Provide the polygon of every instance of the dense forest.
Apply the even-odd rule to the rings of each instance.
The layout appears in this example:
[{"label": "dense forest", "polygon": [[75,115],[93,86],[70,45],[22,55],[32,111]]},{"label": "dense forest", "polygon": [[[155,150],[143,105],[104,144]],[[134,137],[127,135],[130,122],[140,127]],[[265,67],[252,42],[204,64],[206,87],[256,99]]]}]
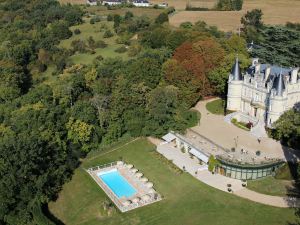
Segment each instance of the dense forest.
[{"label": "dense forest", "polygon": [[[144,16],[138,17],[129,12],[122,16],[117,14],[107,15],[107,21],[113,23],[114,32],[118,37],[118,42],[126,44],[132,57],[127,60],[120,58],[98,58],[88,65],[74,64],[68,58],[77,52],[88,52],[93,55],[94,49],[105,45],[105,42],[96,42],[90,37],[87,44],[80,40],[72,41],[72,51],[59,46],[60,41],[80,33],[80,30],[71,31],[70,27],[86,22],[83,18],[88,18],[85,11],[80,7],[68,5],[60,5],[56,0],[0,0],[0,7],[0,126],[0,224],[20,225],[25,224],[39,224],[39,207],[54,199],[64,183],[68,180],[79,163],[79,159],[100,146],[114,142],[125,135],[134,136],[160,136],[171,130],[182,131],[198,122],[198,113],[189,110],[199,100],[208,96],[226,94],[226,86],[228,75],[235,57],[238,53],[242,68],[249,66],[249,55],[246,48],[246,40],[250,35],[250,27],[246,38],[230,33],[224,33],[202,22],[182,24],[179,29],[168,26],[168,12],[162,12],[155,20]],[[50,78],[46,79],[42,75],[50,66],[54,68]],[[97,23],[97,18],[90,18],[88,22]],[[137,42],[132,39],[133,35],[138,35]],[[114,34],[106,31],[107,38]]]}]

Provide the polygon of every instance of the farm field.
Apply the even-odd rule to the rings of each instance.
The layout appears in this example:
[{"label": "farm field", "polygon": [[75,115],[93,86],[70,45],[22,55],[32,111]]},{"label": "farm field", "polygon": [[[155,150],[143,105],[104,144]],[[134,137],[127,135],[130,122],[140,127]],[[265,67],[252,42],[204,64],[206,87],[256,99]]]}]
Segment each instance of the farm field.
[{"label": "farm field", "polygon": [[[237,12],[235,11],[224,12],[216,11],[180,11],[172,16],[170,19],[170,24],[175,26],[179,26],[183,22],[189,21],[194,22],[201,20],[205,21],[207,24],[215,26],[224,31],[232,31],[237,30],[240,25],[240,18],[248,11],[257,8],[262,9],[264,14],[263,19],[264,23],[269,24],[284,24],[287,22],[300,22],[300,0],[244,0],[243,10]],[[171,0],[169,5],[172,5]]]},{"label": "farm field", "polygon": [[[178,26],[182,23],[188,21],[193,23],[203,19],[207,24],[215,26],[224,31],[236,31],[240,25],[240,18],[248,11],[257,8],[262,9],[264,14],[263,19],[264,23],[269,24],[284,24],[287,22],[300,22],[300,0],[244,0],[243,10],[237,12],[235,11],[224,12],[218,11],[184,11],[188,0],[152,0],[151,3],[155,4],[163,2],[167,2],[170,6],[174,6],[177,11],[175,14],[170,17],[170,24],[174,26]],[[190,1],[190,4],[196,7],[205,7],[210,8],[214,6],[216,0],[194,0]],[[154,16],[159,14],[159,10],[140,8],[134,8],[129,11],[134,11],[137,15],[150,13]],[[60,0],[60,2],[64,3],[85,4],[86,0]],[[114,10],[114,13],[118,13],[122,14],[123,9],[120,9],[121,12],[116,12],[119,10]],[[90,7],[89,11],[98,8],[96,7]]]},{"label": "farm field", "polygon": [[[267,206],[249,201],[227,193],[212,188],[200,182],[187,173],[183,173],[179,174],[174,168],[173,164],[162,157],[155,151],[155,146],[150,143],[143,137],[131,142],[131,143],[119,146],[119,148],[104,154],[100,152],[92,157],[84,159],[81,166],[76,170],[71,181],[65,184],[56,202],[50,202],[49,207],[50,211],[59,219],[67,225],[113,225],[117,224],[128,225],[136,225],[140,224],[145,225],[195,225],[199,224],[204,225],[255,225],[278,225],[287,224],[287,222],[294,222],[295,218],[293,209],[284,209]],[[148,179],[154,183],[154,187],[164,198],[162,201],[124,213],[116,212],[109,216],[103,212],[102,203],[109,198],[87,173],[84,169],[94,166],[115,161],[120,159],[121,156],[125,162],[131,163],[143,173]]]}]

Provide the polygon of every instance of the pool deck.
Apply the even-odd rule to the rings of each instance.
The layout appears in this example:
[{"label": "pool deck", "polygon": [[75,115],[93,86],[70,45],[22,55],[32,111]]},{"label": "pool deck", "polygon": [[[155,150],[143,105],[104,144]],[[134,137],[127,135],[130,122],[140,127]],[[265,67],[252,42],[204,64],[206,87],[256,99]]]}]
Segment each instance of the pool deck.
[{"label": "pool deck", "polygon": [[[126,164],[119,164],[116,162],[88,169],[87,171],[94,180],[110,198],[121,212],[125,212],[162,200],[160,194],[155,191],[151,184],[149,187],[149,181],[145,182],[136,176],[137,173],[133,172],[128,168]],[[111,190],[99,176],[99,173],[109,171],[114,169],[118,169],[117,170],[127,181],[130,185],[134,187],[137,191],[135,194],[129,197],[124,197],[118,198],[116,194]]]}]

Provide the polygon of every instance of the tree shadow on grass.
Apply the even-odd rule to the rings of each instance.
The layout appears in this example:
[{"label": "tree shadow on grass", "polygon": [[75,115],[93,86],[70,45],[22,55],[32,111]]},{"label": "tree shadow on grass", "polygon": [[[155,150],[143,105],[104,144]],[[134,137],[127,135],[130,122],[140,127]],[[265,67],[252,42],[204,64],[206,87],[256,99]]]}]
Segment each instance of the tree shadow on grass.
[{"label": "tree shadow on grass", "polygon": [[300,151],[299,151],[286,147],[283,146],[283,149],[285,157],[287,161],[287,168],[290,176],[285,176],[288,178],[294,180],[294,181],[291,186],[287,186],[287,196],[285,199],[289,207],[294,208],[294,212],[296,217],[296,221],[292,222],[288,221],[286,225],[300,225],[300,200],[299,202],[300,196],[300,174],[299,165],[298,161],[300,157]]}]

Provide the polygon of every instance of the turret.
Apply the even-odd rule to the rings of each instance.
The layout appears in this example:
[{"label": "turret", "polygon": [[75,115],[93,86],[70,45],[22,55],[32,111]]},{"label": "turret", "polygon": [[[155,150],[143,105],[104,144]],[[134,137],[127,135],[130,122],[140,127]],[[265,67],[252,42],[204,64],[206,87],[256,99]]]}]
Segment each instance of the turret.
[{"label": "turret", "polygon": [[284,76],[281,71],[280,74],[276,75],[273,81],[273,83],[270,98],[269,107],[269,111],[267,119],[267,123],[270,127],[280,116],[285,110],[285,108],[287,97],[285,90],[286,90],[286,87],[284,79]]},{"label": "turret", "polygon": [[239,64],[238,58],[236,58],[235,62],[232,68],[231,74],[232,74],[234,82],[235,81],[242,80],[242,76],[241,71]]},{"label": "turret", "polygon": [[238,58],[236,58],[235,62],[232,68],[231,73],[229,76],[228,86],[227,105],[227,109],[229,110],[236,111],[241,109],[241,102],[242,88],[243,78],[239,64]]},{"label": "turret", "polygon": [[275,92],[274,94],[277,96],[283,96],[283,92],[285,89],[285,85],[282,72],[280,72],[280,74],[276,76],[273,82],[273,86],[272,88]]}]

